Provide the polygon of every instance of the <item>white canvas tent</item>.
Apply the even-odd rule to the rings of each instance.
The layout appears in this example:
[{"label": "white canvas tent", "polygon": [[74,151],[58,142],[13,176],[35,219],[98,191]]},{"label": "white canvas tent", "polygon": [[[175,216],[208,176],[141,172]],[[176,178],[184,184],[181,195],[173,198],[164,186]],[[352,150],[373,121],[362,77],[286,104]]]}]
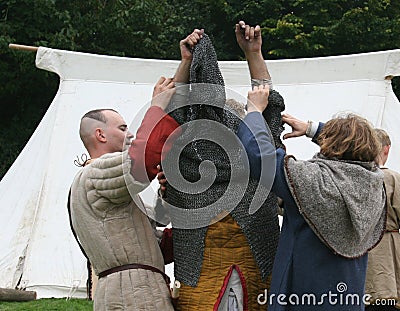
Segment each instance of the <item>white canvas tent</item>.
[{"label": "white canvas tent", "polygon": [[[144,107],[148,104],[154,84],[160,75],[173,76],[178,61],[146,60],[96,55],[44,48],[38,48],[36,59],[37,68],[57,73],[60,78],[59,90],[45,115],[26,146],[0,183],[0,287],[12,288],[19,287],[38,292],[38,298],[49,297],[86,297],[85,282],[87,277],[85,261],[70,231],[66,207],[68,190],[74,176],[79,168],[72,162],[85,151],[78,134],[79,118],[90,109],[104,107],[114,108],[122,114],[128,123],[141,117]],[[326,121],[339,111],[353,111],[366,117],[376,126],[387,130],[391,136],[393,144],[388,166],[400,172],[400,163],[394,160],[400,158],[400,105],[391,88],[391,80],[385,77],[400,75],[400,49],[375,53],[319,58],[271,61],[267,62],[276,89],[284,96],[287,112],[300,118]],[[249,88],[249,75],[246,62],[219,62],[227,86],[245,97]],[[298,138],[286,142],[288,152],[302,159],[310,158],[318,148],[304,138]],[[148,191],[143,197],[149,203],[153,201],[152,192]],[[138,125],[136,121],[131,127],[132,133]]]}]

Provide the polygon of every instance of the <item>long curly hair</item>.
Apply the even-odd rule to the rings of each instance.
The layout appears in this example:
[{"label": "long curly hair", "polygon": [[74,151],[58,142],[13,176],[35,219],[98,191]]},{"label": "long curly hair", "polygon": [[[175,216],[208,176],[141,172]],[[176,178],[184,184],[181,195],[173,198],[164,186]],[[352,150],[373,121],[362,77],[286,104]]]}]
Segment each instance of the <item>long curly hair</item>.
[{"label": "long curly hair", "polygon": [[318,142],[320,146],[320,152],[325,156],[329,158],[334,158],[346,160],[353,160],[367,162],[374,161],[380,151],[381,144],[375,131],[371,123],[366,119],[353,113],[336,117],[327,122],[321,132],[318,138]]}]

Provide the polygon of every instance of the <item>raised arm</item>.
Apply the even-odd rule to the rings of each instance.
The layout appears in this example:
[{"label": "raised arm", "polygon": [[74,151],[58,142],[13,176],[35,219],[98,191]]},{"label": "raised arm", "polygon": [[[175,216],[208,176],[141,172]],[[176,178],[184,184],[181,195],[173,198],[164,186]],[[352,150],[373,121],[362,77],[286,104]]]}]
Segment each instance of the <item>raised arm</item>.
[{"label": "raised arm", "polygon": [[244,21],[240,21],[236,26],[235,31],[238,44],[244,53],[246,57],[250,73],[252,89],[256,86],[265,85],[269,85],[269,103],[267,108],[262,113],[263,116],[271,131],[274,144],[276,148],[285,148],[285,147],[281,139],[281,134],[283,131],[281,112],[285,110],[284,98],[275,90],[273,90],[272,80],[265,61],[262,54],[262,42],[261,29],[259,25],[254,27],[247,25]]},{"label": "raised arm", "polygon": [[[168,141],[168,145],[165,145],[167,138],[180,126],[175,120],[165,112],[171,100],[171,98],[175,93],[175,101],[183,100],[186,96],[185,89],[174,88],[180,84],[185,84],[189,82],[189,75],[192,58],[192,50],[202,37],[203,30],[196,29],[184,39],[180,41],[181,61],[173,78],[167,78],[161,77],[154,88],[151,105],[145,116],[133,142],[132,143],[129,152],[132,162],[131,174],[136,179],[142,182],[147,182],[153,180],[158,172],[157,167],[165,156],[172,146],[173,139]],[[179,133],[178,129],[172,138],[176,138]]]},{"label": "raised arm", "polygon": [[272,190],[277,196],[286,197],[291,196],[285,179],[284,166],[285,151],[281,149],[276,150],[264,119],[262,113],[268,105],[268,100],[269,88],[264,84],[259,86],[255,86],[253,90],[248,92],[248,113],[240,125],[237,133],[238,137],[243,144],[250,164],[250,175],[264,185],[268,187],[272,185]]},{"label": "raised arm", "polygon": [[254,27],[246,25],[244,21],[240,21],[236,26],[235,31],[237,42],[240,47],[244,53],[247,61],[250,73],[251,79],[264,80],[271,80],[271,77],[268,71],[267,66],[264,60],[261,49],[262,45],[261,29],[259,25],[257,25]]},{"label": "raised arm", "polygon": [[271,167],[267,167],[270,165],[275,165],[275,148],[274,146],[265,122],[262,116],[262,113],[268,105],[269,86],[264,85],[255,86],[253,90],[248,92],[248,100],[247,107],[248,113],[239,126],[237,134],[244,146],[247,154],[250,166],[250,175],[264,185],[271,184],[271,174],[265,174],[265,172],[271,172]]},{"label": "raised arm", "polygon": [[194,47],[199,41],[202,37],[204,30],[194,29],[194,31],[184,39],[180,41],[181,62],[180,63],[173,79],[177,83],[189,83],[189,76],[190,68],[193,56],[192,51]]},{"label": "raised arm", "polygon": [[161,77],[154,87],[151,106],[146,113],[133,141],[129,149],[129,154],[132,163],[131,168],[131,174],[137,180],[144,183],[149,182],[154,179],[158,171],[157,167],[160,163],[166,152],[170,151],[172,140],[168,140],[168,145],[165,144],[170,135],[174,133],[175,137],[180,131],[174,132],[180,125],[164,111],[167,107],[170,101],[172,96],[175,92],[175,87],[172,78]]}]

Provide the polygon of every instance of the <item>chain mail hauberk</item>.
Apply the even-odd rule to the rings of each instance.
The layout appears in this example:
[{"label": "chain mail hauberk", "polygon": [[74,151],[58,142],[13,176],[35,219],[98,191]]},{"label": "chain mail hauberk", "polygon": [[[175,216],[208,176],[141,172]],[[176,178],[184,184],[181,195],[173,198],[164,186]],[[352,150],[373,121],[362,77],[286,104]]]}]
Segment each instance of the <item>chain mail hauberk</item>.
[{"label": "chain mail hauberk", "polygon": [[[266,197],[267,188],[264,192],[262,198],[258,198],[260,207],[254,214],[249,214],[249,206],[259,185],[257,181],[250,178],[242,179],[236,176],[248,176],[248,168],[240,160],[243,150],[230,139],[222,146],[216,136],[216,131],[212,124],[218,124],[229,132],[235,134],[240,122],[240,116],[225,106],[226,96],[223,78],[218,65],[216,53],[209,37],[205,33],[193,51],[193,59],[190,71],[190,82],[186,105],[182,106],[172,102],[169,106],[169,113],[184,128],[182,133],[167,156],[166,161],[178,161],[179,171],[185,181],[171,184],[174,177],[168,179],[165,201],[169,204],[191,212],[190,217],[175,211],[170,214],[173,227],[174,265],[175,278],[191,286],[196,286],[201,270],[207,225],[195,228],[193,224],[210,222],[227,209],[244,232],[264,280],[270,275],[279,237],[279,228],[277,212],[277,197],[271,193]],[[271,130],[276,145],[281,146],[280,135],[283,130],[280,113],[284,108],[283,99],[277,91],[271,90],[268,107],[265,116]],[[203,177],[207,184],[210,174],[214,177],[205,191],[188,191],[186,182],[195,184]],[[239,195],[230,195],[219,203],[220,199],[228,188]],[[213,163],[213,165],[206,165],[201,168],[203,162]],[[206,209],[212,205],[213,209]],[[175,224],[179,224],[177,229]]]}]

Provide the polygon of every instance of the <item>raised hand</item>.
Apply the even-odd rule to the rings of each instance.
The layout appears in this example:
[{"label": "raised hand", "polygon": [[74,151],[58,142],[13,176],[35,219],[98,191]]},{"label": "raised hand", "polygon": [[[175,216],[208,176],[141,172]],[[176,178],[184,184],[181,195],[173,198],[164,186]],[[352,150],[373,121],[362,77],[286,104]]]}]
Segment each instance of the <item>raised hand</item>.
[{"label": "raised hand", "polygon": [[261,33],[261,29],[259,25],[253,27],[244,23],[244,21],[240,21],[237,25],[236,23],[235,31],[237,42],[240,47],[245,54],[246,55],[250,53],[257,53],[261,52],[262,40]]},{"label": "raised hand", "polygon": [[192,50],[202,37],[204,30],[194,29],[194,31],[184,39],[180,41],[180,46],[181,56],[182,60],[192,60]]},{"label": "raised hand", "polygon": [[194,29],[194,31],[184,39],[180,41],[181,61],[178,67],[174,77],[174,82],[185,83],[189,83],[189,73],[191,64],[193,57],[192,50],[201,39],[204,32],[204,30]]},{"label": "raised hand", "polygon": [[283,123],[287,124],[291,127],[292,131],[293,132],[284,134],[283,139],[298,137],[305,135],[307,129],[308,123],[304,121],[298,119],[288,114],[282,114],[282,119]]},{"label": "raised hand", "polygon": [[151,106],[157,106],[165,110],[170,102],[171,98],[175,92],[175,84],[171,78],[160,77],[160,78],[154,87],[153,92],[151,104]]},{"label": "raised hand", "polygon": [[251,112],[255,111],[262,112],[265,110],[268,105],[269,87],[268,85],[261,85],[259,86],[255,86],[252,90],[248,92],[248,96],[247,111]]}]

